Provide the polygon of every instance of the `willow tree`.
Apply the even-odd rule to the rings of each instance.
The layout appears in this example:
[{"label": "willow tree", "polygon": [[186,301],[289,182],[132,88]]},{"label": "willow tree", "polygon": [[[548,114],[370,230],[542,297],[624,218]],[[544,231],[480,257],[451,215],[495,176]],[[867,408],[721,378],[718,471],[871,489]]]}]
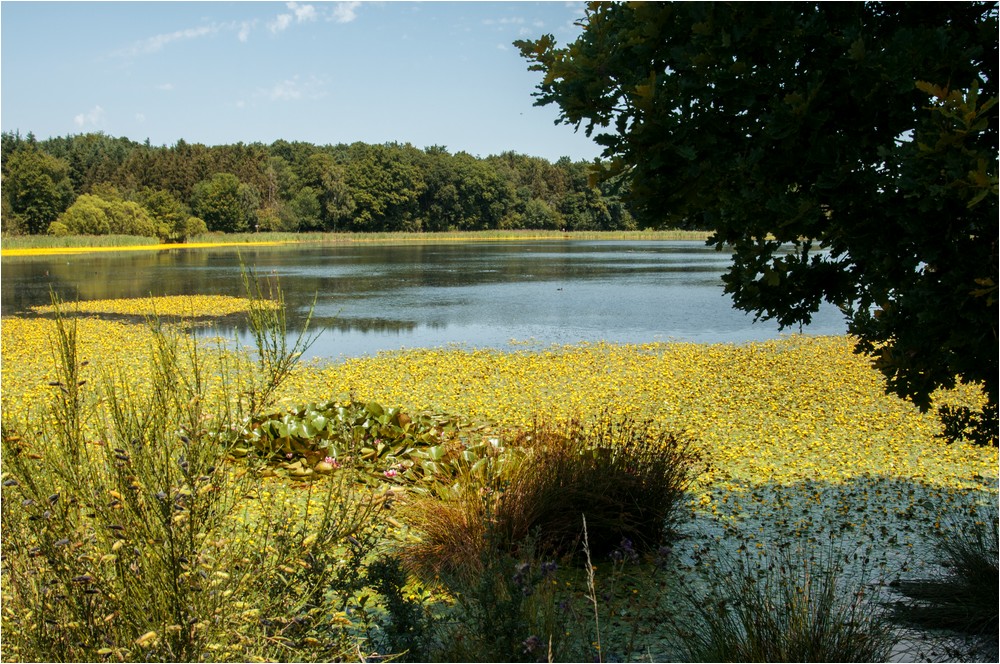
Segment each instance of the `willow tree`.
[{"label": "willow tree", "polygon": [[825,299],[843,310],[860,353],[869,354],[887,379],[887,389],[928,410],[934,390],[962,381],[982,384],[989,403],[982,412],[945,413],[950,435],[964,431],[995,445],[998,369],[997,310],[997,5],[953,3],[590,3],[575,42],[559,47],[551,35],[516,43],[532,69],[545,73],[536,93],[536,105],[558,104],[560,121],[581,128],[604,148],[598,178],[625,178],[630,184],[632,210],[642,224],[711,229],[710,244],[735,251],[733,265],[722,278],[737,307],[785,326],[807,323]]}]

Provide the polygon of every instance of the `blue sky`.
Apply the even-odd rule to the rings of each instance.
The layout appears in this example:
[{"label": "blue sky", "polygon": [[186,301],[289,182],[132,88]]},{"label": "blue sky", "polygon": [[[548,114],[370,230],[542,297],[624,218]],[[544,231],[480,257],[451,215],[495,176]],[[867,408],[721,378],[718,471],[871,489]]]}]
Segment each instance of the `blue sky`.
[{"label": "blue sky", "polygon": [[556,107],[534,107],[531,95],[542,74],[530,71],[511,41],[552,33],[561,44],[574,39],[580,30],[572,24],[584,14],[583,2],[22,2],[4,1],[0,7],[0,125],[4,131],[33,132],[39,139],[93,131],[171,146],[179,139],[208,145],[296,140],[318,144],[408,142],[419,148],[437,145],[483,157],[509,150],[554,160],[562,156],[590,160],[600,153],[599,147],[571,126],[555,125]]}]

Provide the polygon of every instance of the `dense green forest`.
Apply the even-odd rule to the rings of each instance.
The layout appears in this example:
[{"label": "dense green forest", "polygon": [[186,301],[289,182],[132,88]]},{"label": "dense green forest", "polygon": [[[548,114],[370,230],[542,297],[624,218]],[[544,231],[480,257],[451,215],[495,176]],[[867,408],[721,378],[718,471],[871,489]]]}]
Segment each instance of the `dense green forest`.
[{"label": "dense green forest", "polygon": [[132,234],[178,240],[202,232],[295,231],[360,232],[518,229],[629,230],[636,225],[614,184],[591,185],[588,164],[564,158],[552,163],[545,159],[510,152],[482,158],[436,146],[421,150],[405,143],[317,145],[279,140],[267,146],[262,143],[209,146],[178,141],[175,145],[159,147],[97,132],[38,140],[32,134],[2,133],[2,231],[8,234]]}]

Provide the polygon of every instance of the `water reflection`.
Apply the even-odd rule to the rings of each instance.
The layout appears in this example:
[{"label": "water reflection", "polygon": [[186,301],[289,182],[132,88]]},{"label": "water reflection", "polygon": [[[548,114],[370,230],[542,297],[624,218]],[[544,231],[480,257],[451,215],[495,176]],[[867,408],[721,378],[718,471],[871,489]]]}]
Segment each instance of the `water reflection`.
[{"label": "water reflection", "polygon": [[[730,299],[723,295],[720,277],[730,258],[696,242],[558,241],[544,242],[469,243],[386,246],[304,246],[105,254],[4,260],[2,267],[2,314],[22,313],[33,305],[49,303],[50,289],[66,300],[185,294],[241,295],[240,260],[263,276],[278,277],[290,310],[289,330],[298,331],[314,301],[313,325],[321,334],[311,354],[327,357],[363,355],[385,349],[463,344],[473,346],[505,347],[528,340],[541,345],[587,341],[641,342],[667,340],[737,342],[778,336],[776,325],[752,322],[752,318],[732,308]],[[818,334],[841,334],[846,328],[837,309],[825,307],[805,331]],[[246,331],[230,325],[222,333],[242,335]]]}]

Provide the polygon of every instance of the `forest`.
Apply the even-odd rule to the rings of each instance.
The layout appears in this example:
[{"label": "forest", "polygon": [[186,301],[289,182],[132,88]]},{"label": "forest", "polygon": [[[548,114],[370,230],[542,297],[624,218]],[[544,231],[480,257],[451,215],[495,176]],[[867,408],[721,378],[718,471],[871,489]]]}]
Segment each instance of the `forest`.
[{"label": "forest", "polygon": [[564,157],[556,161],[510,152],[482,158],[436,146],[419,149],[407,143],[317,145],[279,140],[269,145],[259,143],[210,146],[178,140],[173,146],[155,146],[97,132],[38,140],[33,134],[2,133],[2,229],[5,234],[97,235],[108,234],[143,235],[176,242],[202,232],[389,232],[398,231],[419,232],[508,229],[632,230],[637,226],[624,201],[621,183],[592,184],[589,164]]}]

